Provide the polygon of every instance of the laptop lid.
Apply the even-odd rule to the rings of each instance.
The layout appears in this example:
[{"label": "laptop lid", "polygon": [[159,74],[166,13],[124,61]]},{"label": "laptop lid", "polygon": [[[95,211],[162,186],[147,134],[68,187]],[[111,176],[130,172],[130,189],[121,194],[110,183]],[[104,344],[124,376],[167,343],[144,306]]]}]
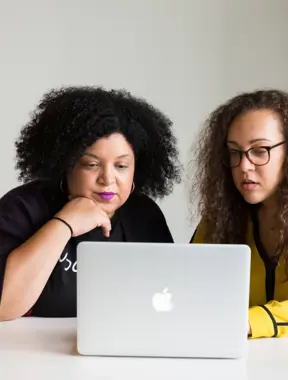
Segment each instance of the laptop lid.
[{"label": "laptop lid", "polygon": [[170,357],[237,358],[244,356],[247,341],[250,274],[250,248],[245,245],[228,245],[135,243],[80,242],[77,249],[77,342],[78,352],[83,355],[117,356]]}]

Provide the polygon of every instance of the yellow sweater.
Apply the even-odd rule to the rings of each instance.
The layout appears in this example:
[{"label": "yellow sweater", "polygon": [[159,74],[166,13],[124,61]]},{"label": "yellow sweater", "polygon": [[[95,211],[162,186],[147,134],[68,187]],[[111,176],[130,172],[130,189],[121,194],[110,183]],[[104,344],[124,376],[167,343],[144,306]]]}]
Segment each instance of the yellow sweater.
[{"label": "yellow sweater", "polygon": [[[250,246],[251,252],[251,266],[250,289],[250,297],[249,320],[252,334],[251,338],[270,337],[281,337],[288,336],[288,281],[285,281],[286,277],[284,261],[283,257],[279,259],[279,264],[274,268],[266,264],[257,249],[253,231],[253,222],[249,221],[248,226],[246,243]],[[190,243],[205,243],[204,236],[204,230],[203,223],[200,222]],[[262,243],[257,242],[257,246]]]}]

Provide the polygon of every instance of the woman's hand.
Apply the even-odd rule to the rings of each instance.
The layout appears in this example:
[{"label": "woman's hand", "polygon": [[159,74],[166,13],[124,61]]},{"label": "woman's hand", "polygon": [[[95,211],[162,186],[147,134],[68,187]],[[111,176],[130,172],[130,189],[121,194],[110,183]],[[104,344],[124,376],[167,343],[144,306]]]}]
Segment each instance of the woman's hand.
[{"label": "woman's hand", "polygon": [[97,227],[102,227],[103,233],[106,237],[110,237],[111,222],[107,214],[103,211],[98,203],[94,200],[89,198],[83,197],[77,197],[71,200],[54,216],[56,216],[66,221],[71,227],[73,231],[73,236],[75,237],[86,233]]}]

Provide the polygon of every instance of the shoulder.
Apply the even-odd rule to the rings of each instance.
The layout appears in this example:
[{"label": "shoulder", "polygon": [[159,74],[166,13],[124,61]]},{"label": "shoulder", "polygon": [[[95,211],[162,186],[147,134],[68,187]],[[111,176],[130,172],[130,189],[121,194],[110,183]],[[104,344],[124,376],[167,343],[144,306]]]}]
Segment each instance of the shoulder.
[{"label": "shoulder", "polygon": [[49,181],[34,181],[14,188],[0,198],[0,220],[6,219],[4,221],[13,220],[19,223],[23,220],[27,219],[31,222],[40,222],[48,218],[53,210],[54,206],[56,206],[57,202]]},{"label": "shoulder", "polygon": [[205,242],[205,226],[203,220],[200,220],[200,221],[195,230],[192,237],[191,238],[190,243],[193,244],[204,244]]},{"label": "shoulder", "polygon": [[17,187],[11,190],[0,199],[0,244],[1,250],[0,255],[6,255],[29,238],[50,219],[57,204],[56,199],[49,183],[45,181],[38,181],[25,184]]},{"label": "shoulder", "polygon": [[123,221],[127,232],[129,231],[129,239],[133,239],[130,241],[153,242],[173,242],[173,238],[166,222],[165,216],[156,202],[146,195],[136,193],[131,195],[128,200],[122,208],[122,212],[121,213],[124,219]]},{"label": "shoulder", "polygon": [[136,193],[131,195],[127,202],[127,206],[126,204],[127,210],[128,208],[131,213],[137,213],[137,215],[146,218],[150,219],[153,218],[153,219],[158,216],[159,218],[164,217],[163,213],[161,209],[156,202],[146,195],[142,194],[138,194]]},{"label": "shoulder", "polygon": [[2,209],[6,207],[11,201],[20,200],[32,201],[35,196],[38,198],[37,196],[41,194],[41,190],[44,186],[42,181],[35,181],[20,185],[12,189],[5,194],[0,198],[0,208]]}]

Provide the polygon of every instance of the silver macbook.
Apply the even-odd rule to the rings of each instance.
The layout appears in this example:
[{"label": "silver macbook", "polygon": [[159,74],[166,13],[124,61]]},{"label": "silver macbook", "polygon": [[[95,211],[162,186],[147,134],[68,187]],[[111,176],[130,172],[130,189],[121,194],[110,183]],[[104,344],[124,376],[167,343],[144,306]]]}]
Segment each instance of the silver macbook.
[{"label": "silver macbook", "polygon": [[250,248],[245,245],[227,245],[136,243],[81,242],[77,249],[77,351],[83,355],[113,356],[160,357],[195,358],[239,358],[245,355],[247,341],[250,273]]}]

